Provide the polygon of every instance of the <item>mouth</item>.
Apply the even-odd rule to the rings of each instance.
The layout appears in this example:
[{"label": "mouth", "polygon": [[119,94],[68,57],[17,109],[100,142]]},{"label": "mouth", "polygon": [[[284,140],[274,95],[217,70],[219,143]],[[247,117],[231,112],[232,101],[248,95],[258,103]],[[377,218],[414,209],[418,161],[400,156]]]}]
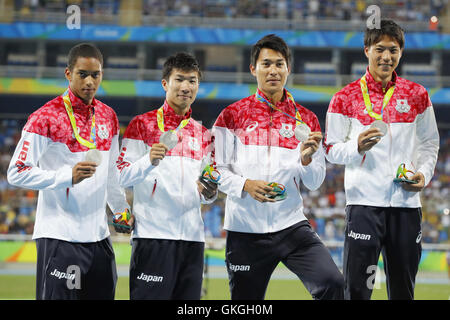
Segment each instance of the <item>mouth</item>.
[{"label": "mouth", "polygon": [[266,82],[273,84],[279,83],[281,81],[278,79],[268,79]]},{"label": "mouth", "polygon": [[392,68],[393,66],[393,64],[382,63],[377,65],[380,67],[385,68]]},{"label": "mouth", "polygon": [[90,88],[86,88],[82,89],[82,92],[88,94],[94,93],[95,91],[94,89]]},{"label": "mouth", "polygon": [[191,99],[191,96],[187,95],[178,95],[179,98],[184,100],[189,99]]}]

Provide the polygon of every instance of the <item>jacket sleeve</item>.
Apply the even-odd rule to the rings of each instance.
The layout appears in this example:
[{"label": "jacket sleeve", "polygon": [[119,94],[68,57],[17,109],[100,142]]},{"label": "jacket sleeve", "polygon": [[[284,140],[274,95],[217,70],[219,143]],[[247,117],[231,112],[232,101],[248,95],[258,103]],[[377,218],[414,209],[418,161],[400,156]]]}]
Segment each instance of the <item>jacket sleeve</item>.
[{"label": "jacket sleeve", "polygon": [[[322,143],[320,143],[317,151],[313,154],[311,163],[305,166],[301,163],[301,156],[300,159],[299,176],[304,185],[310,190],[315,190],[319,188],[322,184],[325,178],[326,172],[325,158]],[[310,123],[311,131],[316,132],[321,130],[320,125],[316,116],[312,114],[312,118],[310,115]]]},{"label": "jacket sleeve", "polygon": [[351,135],[351,118],[342,112],[344,103],[346,103],[345,99],[338,93],[332,98],[326,116],[326,124],[324,142],[325,156],[328,161],[335,164],[348,165],[362,160],[363,156],[358,153],[358,142],[357,135]]},{"label": "jacket sleeve", "polygon": [[318,150],[313,154],[311,163],[309,165],[305,166],[302,165],[300,159],[300,165],[299,172],[300,178],[305,186],[311,191],[316,190],[321,186],[325,178],[326,172],[326,167],[323,147],[320,143]]},{"label": "jacket sleeve", "polygon": [[136,116],[130,123],[126,130],[123,138],[121,151],[117,161],[117,168],[119,171],[119,182],[122,187],[129,187],[141,183],[145,178],[156,166],[151,165],[149,153],[151,148],[147,146],[142,137],[139,125],[139,120]]},{"label": "jacket sleeve", "polygon": [[[113,136],[110,151],[108,167],[107,194],[107,203],[111,210],[115,213],[122,212],[126,209],[130,210],[130,207],[127,201],[125,191],[119,184],[119,172],[116,167],[116,159],[118,158],[119,148],[119,130],[117,130],[117,133]],[[118,120],[117,122],[117,128],[119,128]]]},{"label": "jacket sleeve", "polygon": [[417,170],[423,174],[425,178],[425,186],[429,184],[433,176],[435,167],[437,161],[439,148],[439,134],[437,126],[433,107],[428,94],[425,89],[424,98],[424,103],[426,107],[422,114],[418,115],[417,124],[417,132],[416,136],[418,148],[416,152],[417,158],[417,165],[416,166]]},{"label": "jacket sleeve", "polygon": [[[34,123],[39,118],[36,114],[32,114],[28,120],[22,132],[22,135],[11,160],[7,172],[7,179],[10,184],[19,187],[37,190],[54,189],[67,188],[72,186],[72,167],[65,165],[57,170],[44,170],[40,168],[38,164],[41,157],[46,151],[51,143],[51,139],[42,132],[33,132]],[[41,123],[44,120],[40,119]]]},{"label": "jacket sleeve", "polygon": [[214,125],[212,133],[214,144],[214,159],[218,170],[221,174],[221,183],[219,186],[219,190],[230,196],[239,197],[243,197],[243,189],[246,179],[245,177],[235,173],[232,168],[233,159],[235,159],[236,145],[236,137],[234,133],[233,126],[234,121],[231,116],[227,114],[227,109],[225,109],[219,116]]}]

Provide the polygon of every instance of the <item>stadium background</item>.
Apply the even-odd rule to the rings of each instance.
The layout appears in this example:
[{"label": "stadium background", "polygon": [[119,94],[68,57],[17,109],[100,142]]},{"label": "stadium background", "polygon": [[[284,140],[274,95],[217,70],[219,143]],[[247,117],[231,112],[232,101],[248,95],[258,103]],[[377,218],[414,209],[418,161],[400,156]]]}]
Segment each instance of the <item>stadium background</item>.
[{"label": "stadium background", "polygon": [[[434,178],[422,194],[423,207],[422,240],[424,248],[417,285],[431,285],[419,298],[449,299],[450,285],[446,255],[450,250],[450,25],[450,6],[447,0],[420,1],[416,0],[365,1],[303,0],[170,0],[122,0],[76,1],[0,0],[0,280],[0,298],[34,298],[34,282],[24,278],[33,276],[36,255],[34,242],[29,241],[34,222],[37,192],[15,188],[7,183],[6,170],[28,115],[67,88],[64,72],[68,50],[75,44],[86,41],[95,43],[104,55],[104,79],[96,97],[115,109],[120,121],[122,134],[132,117],[160,106],[165,98],[160,84],[162,63],[167,56],[178,51],[190,51],[199,59],[204,75],[196,101],[193,106],[193,116],[209,128],[222,109],[231,103],[256,92],[256,83],[248,69],[251,46],[265,34],[274,33],[284,38],[293,51],[292,73],[286,85],[296,100],[316,113],[323,129],[328,103],[334,93],[363,74],[367,64],[362,48],[363,31],[369,16],[366,12],[368,6],[374,4],[380,6],[382,18],[394,18],[406,31],[406,48],[397,71],[400,75],[426,86],[434,105],[441,139],[439,156]],[[319,190],[312,192],[302,188],[307,217],[319,235],[327,244],[338,266],[342,267],[342,244],[344,233],[344,217],[343,167],[327,163],[327,177]],[[225,233],[222,229],[224,194],[217,202],[202,209],[210,249],[205,257],[208,267],[205,286],[211,294],[218,290],[227,291],[223,246]],[[130,250],[127,236],[117,235],[112,231],[120,276],[126,279]],[[278,294],[291,286],[298,289],[298,282],[281,266],[274,276],[276,288],[269,291],[268,298],[295,298]],[[66,23],[72,21],[66,7],[75,3],[81,10],[80,29],[69,29]],[[25,281],[23,292],[15,292],[7,281]],[[132,204],[132,189],[126,193]],[[378,278],[383,282],[383,271]]]}]

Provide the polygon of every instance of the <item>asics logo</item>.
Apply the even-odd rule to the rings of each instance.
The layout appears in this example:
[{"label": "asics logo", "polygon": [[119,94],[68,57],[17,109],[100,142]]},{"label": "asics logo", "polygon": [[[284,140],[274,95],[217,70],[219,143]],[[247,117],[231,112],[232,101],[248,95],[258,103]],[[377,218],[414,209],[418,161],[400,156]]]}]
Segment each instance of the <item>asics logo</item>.
[{"label": "asics logo", "polygon": [[421,230],[418,234],[417,239],[416,237],[416,241],[417,245],[421,240],[422,236],[422,232]]},{"label": "asics logo", "polygon": [[256,121],[255,121],[246,128],[246,132],[251,132],[255,130],[258,126],[258,122]]}]

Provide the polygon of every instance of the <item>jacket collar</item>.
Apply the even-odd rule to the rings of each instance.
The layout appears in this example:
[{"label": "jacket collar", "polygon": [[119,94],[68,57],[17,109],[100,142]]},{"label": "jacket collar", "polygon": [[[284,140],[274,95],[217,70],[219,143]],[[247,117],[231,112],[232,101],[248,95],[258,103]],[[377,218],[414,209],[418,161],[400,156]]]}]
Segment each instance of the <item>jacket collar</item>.
[{"label": "jacket collar", "polygon": [[[275,104],[275,107],[281,109],[286,109],[291,107],[292,102],[288,97],[287,93],[287,89],[284,88],[283,91],[283,95],[282,100]],[[258,87],[257,89],[257,94],[258,94],[271,103],[273,103]],[[260,101],[256,98],[256,94],[255,96],[255,100],[266,106],[272,110],[273,110],[267,103]],[[295,107],[295,105],[292,106]]]},{"label": "jacket collar", "polygon": [[371,92],[378,92],[383,94],[391,87],[395,85],[398,78],[397,74],[394,69],[392,76],[391,81],[389,81],[385,89],[383,91],[382,83],[380,82],[376,82],[373,77],[370,73],[369,71],[369,67],[367,67],[365,75],[367,84],[370,93]]},{"label": "jacket collar", "polygon": [[94,99],[96,98],[94,97],[90,105],[86,105],[81,98],[77,97],[71,90],[70,87],[67,89],[72,106],[73,109],[89,110],[89,108],[94,107],[96,107],[98,104],[98,100]]},{"label": "jacket collar", "polygon": [[185,115],[180,115],[176,114],[172,107],[168,104],[167,100],[165,100],[163,105],[163,109],[164,119],[165,124],[173,124],[178,125],[182,120],[190,118],[192,114],[192,109],[190,106],[188,112],[187,111]]}]

